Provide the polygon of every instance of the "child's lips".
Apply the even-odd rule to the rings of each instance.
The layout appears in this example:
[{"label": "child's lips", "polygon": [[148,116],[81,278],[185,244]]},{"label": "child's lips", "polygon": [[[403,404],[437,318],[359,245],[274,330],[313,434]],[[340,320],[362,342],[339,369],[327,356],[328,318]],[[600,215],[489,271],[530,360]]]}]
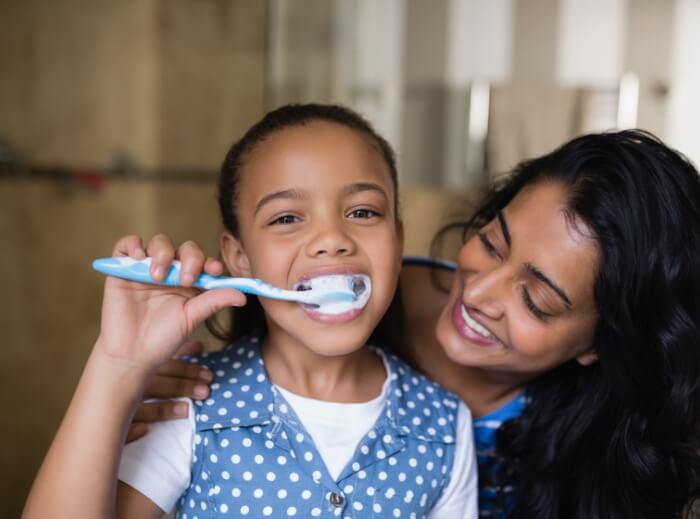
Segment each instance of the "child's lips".
[{"label": "child's lips", "polygon": [[306,313],[308,317],[315,321],[326,324],[338,324],[352,321],[360,315],[366,307],[359,308],[350,310],[346,312],[335,314],[328,314],[317,311],[317,309],[306,305],[301,305],[302,310]]},{"label": "child's lips", "polygon": [[318,277],[333,275],[368,275],[357,267],[349,266],[339,265],[337,266],[320,267],[305,273],[297,279],[292,288],[293,291],[296,287],[305,282]]},{"label": "child's lips", "polygon": [[299,304],[306,315],[315,321],[327,324],[334,324],[348,322],[353,320],[362,313],[368,302],[371,295],[371,278],[357,267],[345,265],[332,266],[317,268],[304,274],[294,285],[295,290],[306,284],[304,288],[308,289],[313,280],[320,277],[341,276],[354,277],[353,282],[360,280],[362,289],[357,294],[356,302],[342,302],[325,304],[321,307]]}]

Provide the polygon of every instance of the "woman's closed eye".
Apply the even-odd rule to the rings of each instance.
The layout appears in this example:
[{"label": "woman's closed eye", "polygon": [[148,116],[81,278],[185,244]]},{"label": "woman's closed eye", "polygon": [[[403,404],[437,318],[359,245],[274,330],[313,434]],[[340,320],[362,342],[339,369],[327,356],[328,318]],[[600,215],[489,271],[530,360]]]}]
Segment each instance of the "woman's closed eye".
[{"label": "woman's closed eye", "polygon": [[[534,317],[543,322],[546,322],[552,316],[538,307],[533,300],[529,292],[525,286],[523,286],[520,291],[522,300],[524,305],[527,309]],[[493,243],[487,236],[487,235],[479,231],[478,237],[487,253],[490,256],[499,260],[503,260],[504,258]]]},{"label": "woman's closed eye", "polygon": [[521,289],[521,295],[524,303],[530,313],[540,321],[547,322],[548,318],[552,315],[542,310],[535,304],[526,287],[523,286]]},{"label": "woman's closed eye", "polygon": [[489,238],[483,232],[479,232],[477,235],[487,253],[492,257],[502,260],[503,258]]}]

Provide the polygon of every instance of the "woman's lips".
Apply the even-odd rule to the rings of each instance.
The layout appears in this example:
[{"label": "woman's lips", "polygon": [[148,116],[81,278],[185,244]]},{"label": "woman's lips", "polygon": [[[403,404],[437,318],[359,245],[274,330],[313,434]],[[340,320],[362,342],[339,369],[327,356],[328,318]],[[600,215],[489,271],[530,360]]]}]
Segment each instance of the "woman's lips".
[{"label": "woman's lips", "polygon": [[458,333],[464,338],[472,343],[484,346],[490,346],[502,343],[473,317],[460,299],[457,299],[454,305],[451,313],[453,323]]}]

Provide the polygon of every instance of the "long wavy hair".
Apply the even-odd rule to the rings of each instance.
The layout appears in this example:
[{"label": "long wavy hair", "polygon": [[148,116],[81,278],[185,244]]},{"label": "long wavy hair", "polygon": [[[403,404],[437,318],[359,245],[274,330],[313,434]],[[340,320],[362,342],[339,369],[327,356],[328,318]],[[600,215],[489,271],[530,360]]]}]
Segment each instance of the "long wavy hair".
[{"label": "long wavy hair", "polygon": [[[515,487],[515,506],[508,515],[514,518],[562,518],[571,519],[614,518],[668,518],[685,516],[698,497],[700,472],[699,414],[700,356],[700,177],[689,161],[647,132],[634,130],[580,136],[547,155],[519,164],[506,182],[492,191],[480,209],[460,227],[468,234],[486,224],[526,186],[540,182],[559,182],[568,188],[567,217],[581,219],[593,233],[602,259],[593,290],[599,315],[593,343],[599,361],[585,368],[572,360],[532,380],[527,389],[530,402],[522,417],[505,423],[497,433],[497,451],[501,461],[494,486]],[[504,496],[499,502],[508,509]]]}]

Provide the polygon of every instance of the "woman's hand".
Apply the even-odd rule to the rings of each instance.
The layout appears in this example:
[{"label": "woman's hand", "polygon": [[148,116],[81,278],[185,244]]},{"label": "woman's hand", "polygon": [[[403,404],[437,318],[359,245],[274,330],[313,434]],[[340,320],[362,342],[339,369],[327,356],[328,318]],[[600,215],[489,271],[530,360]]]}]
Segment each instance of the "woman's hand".
[{"label": "woman's hand", "polygon": [[[156,398],[169,399],[181,397],[187,397],[197,400],[202,400],[208,397],[210,391],[208,385],[213,379],[213,373],[205,367],[185,361],[172,359],[160,366],[146,389],[145,394],[146,398]],[[181,419],[187,417],[189,411],[187,403],[180,401],[162,400],[151,402],[144,402],[138,407],[127,434],[127,443],[144,436],[148,431],[148,424],[166,420]],[[203,350],[203,345],[197,341],[187,341],[176,351],[176,356],[200,354]]]},{"label": "woman's hand", "polygon": [[135,259],[142,259],[148,255],[152,257],[151,274],[157,281],[164,277],[171,261],[176,258],[181,261],[181,281],[184,287],[169,287],[142,284],[111,277],[106,280],[100,336],[95,347],[98,351],[114,361],[124,363],[146,374],[151,374],[160,366],[168,362],[185,340],[201,322],[219,310],[232,305],[237,306],[245,304],[245,295],[231,289],[219,289],[202,292],[189,287],[202,270],[213,275],[219,275],[223,269],[220,262],[211,258],[207,258],[194,242],[186,242],[176,250],[168,237],[159,234],[144,248],[138,236],[128,236],[118,241],[113,252],[113,256],[129,256]]}]

